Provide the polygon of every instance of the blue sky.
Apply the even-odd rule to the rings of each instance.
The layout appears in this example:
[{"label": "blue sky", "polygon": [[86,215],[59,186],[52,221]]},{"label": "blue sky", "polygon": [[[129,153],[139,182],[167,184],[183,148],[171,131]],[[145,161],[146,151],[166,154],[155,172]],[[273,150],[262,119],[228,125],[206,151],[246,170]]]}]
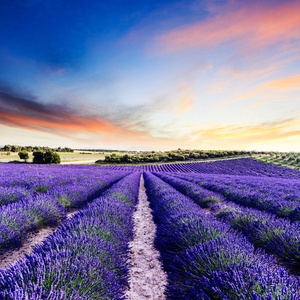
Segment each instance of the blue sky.
[{"label": "blue sky", "polygon": [[291,151],[300,151],[300,72],[300,21],[297,13],[300,8],[300,1],[209,1],[75,1],[5,0],[0,3],[0,136],[3,144],[9,144],[112,148],[116,149],[161,150],[183,148],[212,149],[245,149]]}]

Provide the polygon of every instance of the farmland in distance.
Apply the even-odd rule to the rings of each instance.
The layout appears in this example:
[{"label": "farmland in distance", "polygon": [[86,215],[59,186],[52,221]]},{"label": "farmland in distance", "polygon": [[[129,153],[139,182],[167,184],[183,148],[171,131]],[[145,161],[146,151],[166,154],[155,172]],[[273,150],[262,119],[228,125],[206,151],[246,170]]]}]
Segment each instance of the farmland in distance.
[{"label": "farmland in distance", "polygon": [[[1,261],[0,278],[0,299],[150,299],[164,299],[265,299],[299,299],[300,277],[300,171],[258,161],[251,158],[237,158],[223,161],[128,165],[60,165],[0,164],[0,225],[1,229],[0,244]],[[129,245],[136,240],[136,214],[141,197],[141,188],[144,192],[145,204],[150,206],[155,232],[153,247],[158,254],[158,261],[150,255],[143,268],[145,282],[140,290],[129,293],[135,272],[140,273],[131,262],[132,255],[143,256],[143,239],[138,240],[141,246],[140,250],[133,250]],[[23,247],[46,227],[52,231],[26,253]],[[166,280],[154,287],[155,277],[159,269],[165,274]],[[23,250],[24,256],[16,255]],[[19,258],[14,261],[11,257]]]}]

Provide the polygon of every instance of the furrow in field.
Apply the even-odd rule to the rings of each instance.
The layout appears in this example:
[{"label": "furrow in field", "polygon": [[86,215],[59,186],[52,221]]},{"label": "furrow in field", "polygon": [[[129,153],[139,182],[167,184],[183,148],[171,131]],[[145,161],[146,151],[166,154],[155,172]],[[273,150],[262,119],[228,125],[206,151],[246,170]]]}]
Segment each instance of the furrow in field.
[{"label": "furrow in field", "polygon": [[0,298],[13,300],[30,299],[66,300],[71,299],[89,300],[94,299],[124,299],[123,295],[128,284],[128,243],[133,237],[133,226],[132,215],[137,202],[140,173],[136,172],[125,177],[115,184],[100,197],[95,200],[63,224],[40,245],[36,246],[31,254],[7,270],[0,270]]},{"label": "furrow in field", "polygon": [[225,174],[229,175],[252,176],[268,178],[271,177],[281,179],[300,179],[300,171],[289,169],[278,166],[272,165],[249,158],[234,158],[232,159],[226,159],[210,161],[192,162],[173,163],[161,164],[143,164],[131,165],[133,164],[101,166],[102,169],[117,170],[148,172],[157,172],[186,173],[197,174],[201,173],[210,174]]},{"label": "furrow in field", "polygon": [[105,175],[80,182],[52,189],[50,193],[38,195],[27,200],[21,201],[0,207],[0,253],[2,254],[13,248],[20,247],[24,241],[24,237],[32,231],[48,226],[61,224],[65,219],[68,211],[80,208],[99,196],[108,188],[113,184],[128,174],[123,172],[117,172],[109,175]]},{"label": "furrow in field", "polygon": [[300,263],[300,247],[299,243],[300,239],[300,224],[297,222],[292,223],[288,220],[277,217],[269,213],[252,208],[243,207],[231,202],[225,201],[226,199],[222,196],[205,189],[193,183],[168,175],[156,173],[157,176],[185,195],[190,198],[203,209],[208,210],[223,222],[227,223],[235,230],[242,232],[245,237],[256,247],[262,248],[270,254],[275,256],[277,263],[282,265],[292,273],[299,275]]},{"label": "furrow in field", "polygon": [[[213,175],[199,174],[195,175],[189,174],[183,174],[179,175],[175,174],[170,174],[176,177],[198,184],[204,188],[223,195],[229,201],[236,203],[245,207],[251,207],[259,210],[268,212],[282,218],[286,218],[293,222],[300,222],[300,194],[295,187],[293,193],[287,189],[286,193],[282,192],[278,192],[280,186],[274,186],[275,193],[264,193],[260,192],[260,185],[256,185],[256,190],[247,190],[247,184],[237,187],[228,183],[224,184],[215,179]],[[290,185],[295,184],[299,191],[299,180],[292,180],[289,182],[285,183],[285,185]],[[248,184],[251,185],[252,181],[250,178]],[[285,188],[283,184],[281,188]],[[262,181],[266,179],[261,178]]]},{"label": "furrow in field", "polygon": [[[46,227],[30,232],[25,236],[21,247],[11,249],[0,256],[0,269],[6,269],[12,266],[25,257],[25,255],[29,255],[32,254],[33,250],[37,245],[42,244],[45,239],[56,231],[56,229],[62,224],[58,224],[60,225]],[[80,209],[77,209],[67,213],[67,219],[71,219]]]},{"label": "furrow in field", "polygon": [[154,224],[147,196],[145,191],[143,175],[141,178],[139,188],[139,201],[133,217],[134,223],[134,239],[129,244],[130,249],[129,262],[131,266],[129,273],[130,288],[126,292],[125,297],[130,300],[139,300],[146,299],[161,300],[165,299],[164,293],[165,287],[167,284],[167,278],[165,273],[162,269],[161,263],[159,260],[159,252],[154,247],[154,240],[156,233],[156,225]]},{"label": "furrow in field", "polygon": [[168,280],[167,293],[168,299],[201,299],[205,300],[216,299],[229,299],[233,300],[248,299],[273,299],[274,295],[279,299],[285,300],[300,299],[299,290],[299,279],[289,275],[285,269],[275,264],[274,260],[262,251],[255,251],[254,247],[245,237],[233,230],[226,224],[219,221],[212,215],[206,213],[189,198],[180,193],[163,181],[150,173],[146,173],[145,180],[147,192],[154,214],[154,219],[157,224],[157,236],[155,244],[161,252],[164,268],[168,274]]}]

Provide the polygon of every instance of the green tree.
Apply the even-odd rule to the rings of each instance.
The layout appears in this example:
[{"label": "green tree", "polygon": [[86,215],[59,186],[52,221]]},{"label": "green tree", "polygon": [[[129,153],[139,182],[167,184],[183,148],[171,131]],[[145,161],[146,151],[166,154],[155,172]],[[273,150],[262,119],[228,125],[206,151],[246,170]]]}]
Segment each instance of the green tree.
[{"label": "green tree", "polygon": [[13,152],[19,152],[21,149],[21,147],[17,145],[12,145],[11,150]]},{"label": "green tree", "polygon": [[127,154],[124,155],[120,157],[122,158],[120,158],[122,162],[128,162],[130,160],[130,156]]},{"label": "green tree", "polygon": [[27,151],[23,150],[24,151],[20,151],[18,154],[20,158],[21,159],[23,159],[26,163],[29,158],[29,155]]},{"label": "green tree", "polygon": [[11,145],[5,145],[3,148],[4,151],[9,152],[11,151]]},{"label": "green tree", "polygon": [[60,156],[59,154],[49,149],[48,151],[47,149],[45,153],[44,151],[44,163],[49,164],[60,164],[61,161]]},{"label": "green tree", "polygon": [[49,149],[45,151],[39,150],[33,152],[33,163],[42,164],[59,164],[61,161],[59,154],[54,151],[50,149]]},{"label": "green tree", "polygon": [[33,163],[38,164],[42,164],[46,163],[44,161],[44,155],[43,151],[39,150],[35,151],[33,153]]}]

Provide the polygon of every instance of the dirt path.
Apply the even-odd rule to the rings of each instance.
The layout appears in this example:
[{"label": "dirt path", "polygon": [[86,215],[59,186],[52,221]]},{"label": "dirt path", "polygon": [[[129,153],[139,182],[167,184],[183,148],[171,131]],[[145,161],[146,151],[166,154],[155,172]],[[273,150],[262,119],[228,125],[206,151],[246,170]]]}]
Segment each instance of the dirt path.
[{"label": "dirt path", "polygon": [[[46,238],[48,236],[54,232],[59,226],[58,224],[57,226],[53,226],[39,229],[39,230],[32,232],[28,233],[28,234],[25,239],[20,248],[15,248],[8,251],[1,255],[0,256],[0,268],[5,269],[9,268],[11,264],[12,265],[15,264],[19,260],[25,257],[25,254],[29,255],[32,253],[35,246],[42,243]],[[77,211],[72,211],[67,214],[67,219],[68,219],[72,218]]]},{"label": "dirt path", "polygon": [[134,239],[130,244],[131,251],[130,252],[130,260],[131,268],[129,273],[130,277],[130,289],[125,293],[126,299],[133,300],[141,300],[146,299],[157,300],[161,300],[165,299],[164,293],[165,287],[167,284],[167,277],[163,270],[160,261],[158,260],[159,254],[158,250],[155,249],[153,244],[156,233],[156,227],[153,221],[151,211],[145,190],[143,175],[141,178],[139,189],[139,201],[136,212],[134,214],[134,228],[135,232]]},{"label": "dirt path", "polygon": [[77,160],[65,162],[63,161],[62,160],[61,165],[66,165],[81,164],[95,164],[96,160],[96,159],[91,160],[89,159],[85,160],[82,160],[78,161],[80,160],[75,161]]}]

